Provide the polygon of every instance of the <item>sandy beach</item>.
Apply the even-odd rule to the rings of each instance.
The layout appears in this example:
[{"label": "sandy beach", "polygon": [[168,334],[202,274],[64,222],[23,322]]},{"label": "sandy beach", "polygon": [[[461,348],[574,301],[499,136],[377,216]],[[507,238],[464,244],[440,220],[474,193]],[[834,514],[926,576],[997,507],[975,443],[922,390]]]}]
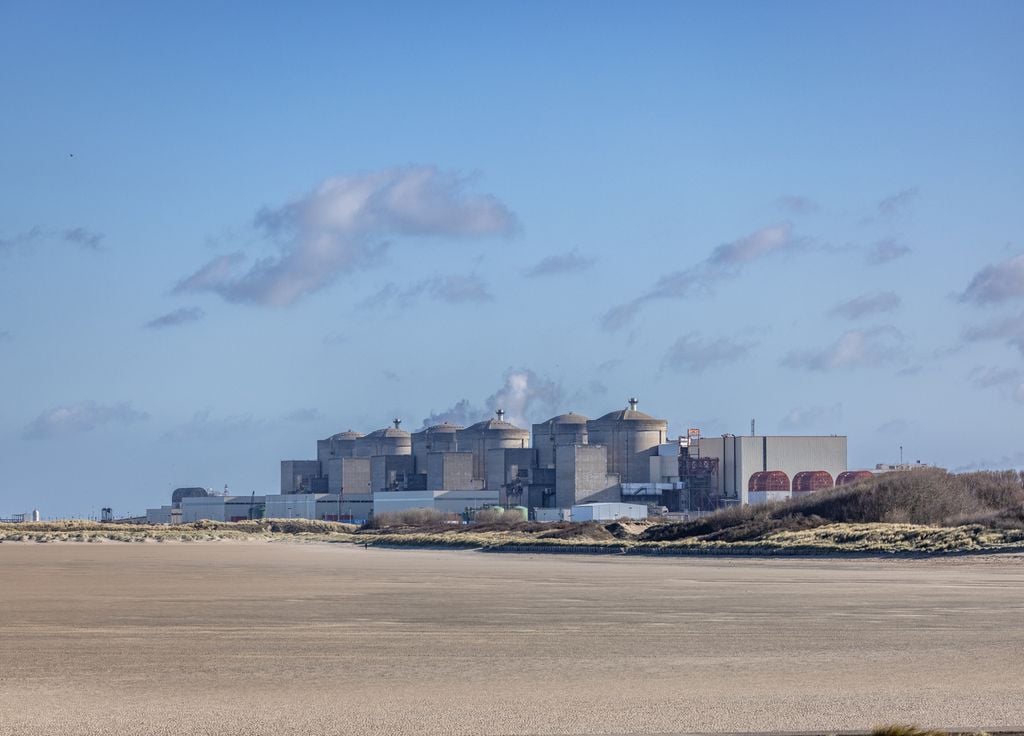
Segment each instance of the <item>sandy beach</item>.
[{"label": "sandy beach", "polygon": [[358,548],[346,545],[261,543],[61,544],[0,544],[0,734],[646,734],[864,729],[892,721],[947,728],[1018,728],[1024,725],[1024,558],[1009,555],[929,559],[643,559]]}]

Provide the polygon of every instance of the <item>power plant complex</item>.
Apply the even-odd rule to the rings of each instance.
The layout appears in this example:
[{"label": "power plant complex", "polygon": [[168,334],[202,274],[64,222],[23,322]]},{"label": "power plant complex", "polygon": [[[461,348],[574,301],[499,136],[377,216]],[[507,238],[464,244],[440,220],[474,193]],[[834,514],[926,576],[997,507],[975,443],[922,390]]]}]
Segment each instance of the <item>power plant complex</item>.
[{"label": "power plant complex", "polygon": [[360,522],[382,513],[421,508],[466,515],[485,507],[515,508],[525,517],[543,520],[643,517],[649,512],[675,514],[700,513],[727,506],[780,500],[858,479],[864,471],[848,472],[846,436],[765,436],[752,434],[703,437],[696,428],[670,439],[668,422],[637,410],[637,399],[630,399],[627,407],[593,419],[571,412],[553,417],[526,430],[507,421],[499,408],[494,417],[465,427],[445,422],[409,433],[396,418],[390,426],[363,435],[349,429],[316,442],[316,459],[282,460],[279,495],[214,495],[202,488],[178,488],[170,505],[146,512],[150,523],[185,523],[206,519],[226,521],[260,518],[298,518]]}]

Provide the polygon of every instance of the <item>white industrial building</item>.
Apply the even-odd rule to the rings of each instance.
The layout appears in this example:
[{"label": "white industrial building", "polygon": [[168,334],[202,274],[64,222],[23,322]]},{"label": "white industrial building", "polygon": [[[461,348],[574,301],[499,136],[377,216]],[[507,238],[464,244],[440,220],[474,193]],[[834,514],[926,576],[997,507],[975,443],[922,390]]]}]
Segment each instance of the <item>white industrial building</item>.
[{"label": "white industrial building", "polygon": [[648,518],[648,509],[646,505],[623,503],[587,503],[572,506],[570,519],[575,522],[594,521],[613,521],[619,519],[641,520]]}]

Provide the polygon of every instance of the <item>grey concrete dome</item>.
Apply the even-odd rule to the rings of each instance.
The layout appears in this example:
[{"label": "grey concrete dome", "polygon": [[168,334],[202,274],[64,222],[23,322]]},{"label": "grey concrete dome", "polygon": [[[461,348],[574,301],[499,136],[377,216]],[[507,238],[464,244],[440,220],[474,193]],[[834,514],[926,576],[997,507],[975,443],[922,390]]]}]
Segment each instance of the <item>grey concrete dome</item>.
[{"label": "grey concrete dome", "polygon": [[540,425],[550,425],[581,424],[586,424],[589,420],[586,416],[572,412],[558,415],[540,423]]}]

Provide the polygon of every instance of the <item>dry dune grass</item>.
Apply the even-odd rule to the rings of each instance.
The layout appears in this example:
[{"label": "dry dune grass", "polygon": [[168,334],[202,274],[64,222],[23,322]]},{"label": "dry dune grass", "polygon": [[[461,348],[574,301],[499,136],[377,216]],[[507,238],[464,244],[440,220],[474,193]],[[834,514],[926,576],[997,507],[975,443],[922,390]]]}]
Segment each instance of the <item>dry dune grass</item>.
[{"label": "dry dune grass", "polygon": [[523,521],[513,514],[479,512],[475,522],[464,526],[455,516],[421,508],[380,515],[363,528],[332,522],[275,519],[237,522],[204,522],[175,526],[117,525],[83,521],[0,525],[0,541],[195,541],[258,540],[321,541],[379,545],[528,550],[620,551],[625,553],[764,554],[891,553],[938,553],[1024,550],[1024,489],[1020,472],[1012,471],[954,475],[936,469],[894,473],[784,503],[732,508],[686,523],[627,522],[543,523]]}]

